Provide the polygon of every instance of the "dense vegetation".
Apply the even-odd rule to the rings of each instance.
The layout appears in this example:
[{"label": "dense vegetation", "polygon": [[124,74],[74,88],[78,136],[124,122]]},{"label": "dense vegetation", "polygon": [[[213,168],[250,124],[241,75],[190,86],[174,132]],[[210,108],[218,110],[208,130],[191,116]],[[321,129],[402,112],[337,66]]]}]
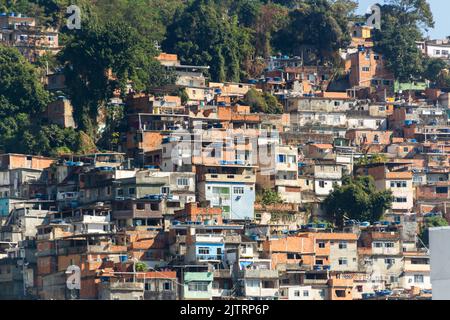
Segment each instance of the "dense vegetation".
[{"label": "dense vegetation", "polygon": [[[13,50],[1,48],[0,59],[13,62],[2,63],[0,98],[0,149],[9,152],[38,153],[48,155],[64,151],[75,152],[92,148],[92,138],[99,148],[109,149],[116,144],[118,123],[110,124],[103,133],[98,130],[97,122],[98,110],[107,107],[114,93],[121,92],[123,96],[130,85],[139,90],[149,91],[153,88],[174,82],[174,76],[163,69],[154,59],[160,50],[178,54],[184,64],[210,65],[210,76],[213,81],[241,81],[260,76],[264,68],[264,59],[276,53],[301,55],[307,64],[326,64],[338,68],[342,63],[338,51],[347,47],[350,41],[348,22],[366,19],[353,14],[358,2],[351,0],[148,0],[14,0],[0,0],[0,11],[22,13],[37,17],[38,23],[58,28],[61,32],[61,43],[66,46],[57,58],[43,57],[33,66],[27,63]],[[422,39],[422,30],[433,26],[433,18],[427,0],[389,0],[382,7],[383,29],[375,34],[376,49],[384,54],[389,67],[400,81],[425,78],[439,85],[450,85],[450,77],[445,63],[422,57],[414,41]],[[54,69],[62,68],[67,78],[67,92],[60,93],[72,99],[78,130],[64,130],[42,123],[39,116],[51,98],[39,82],[47,65]],[[273,96],[252,91],[245,98],[255,112],[280,113],[281,108]],[[82,7],[82,29],[74,31],[65,27],[65,10],[71,3]],[[25,91],[17,95],[20,88]]]},{"label": "dense vegetation", "polygon": [[377,191],[373,177],[369,176],[362,176],[357,178],[345,177],[343,180],[343,186],[336,185],[332,193],[327,197],[323,203],[326,212],[329,216],[331,220],[335,221],[336,225],[342,226],[345,219],[356,220],[363,222],[367,221],[372,223],[380,220],[387,210],[391,208],[393,199],[391,191]]},{"label": "dense vegetation", "polygon": [[79,134],[72,129],[63,129],[55,125],[48,125],[37,120],[44,111],[50,100],[50,96],[39,80],[36,69],[24,59],[17,50],[0,46],[0,149],[12,152],[43,154],[53,154],[66,150],[76,150],[80,148],[79,141]]}]

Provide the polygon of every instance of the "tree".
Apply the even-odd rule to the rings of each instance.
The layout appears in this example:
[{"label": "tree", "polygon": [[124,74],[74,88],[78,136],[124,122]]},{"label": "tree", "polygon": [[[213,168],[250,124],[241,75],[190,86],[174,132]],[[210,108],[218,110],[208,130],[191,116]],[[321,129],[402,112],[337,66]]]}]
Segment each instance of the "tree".
[{"label": "tree", "polygon": [[343,6],[341,1],[337,5],[331,1],[327,0],[306,0],[299,3],[297,8],[289,13],[289,20],[287,26],[275,34],[274,44],[277,49],[288,54],[303,56],[305,63],[312,63],[316,62],[323,63],[336,61],[338,50],[345,48],[350,44],[351,39],[348,27],[348,18],[352,10],[350,6]]},{"label": "tree", "polygon": [[127,92],[127,86],[132,85],[135,90],[140,91],[150,90],[154,86],[172,83],[175,78],[168,76],[166,71],[155,59],[157,52],[156,48],[144,38],[133,28],[125,22],[112,20],[105,23],[100,23],[93,21],[87,21],[81,30],[75,30],[68,43],[61,53],[59,58],[64,67],[68,92],[74,106],[74,113],[78,126],[92,137],[96,137],[97,119],[99,109],[104,108],[115,92],[120,91],[123,97]]},{"label": "tree", "polygon": [[150,42],[156,42],[161,43],[164,39],[166,32],[166,28],[172,20],[176,12],[184,8],[184,2],[179,0],[111,0],[107,1],[99,1],[95,3],[94,10],[95,14],[99,17],[100,21],[105,22],[109,20],[126,21],[143,37]]},{"label": "tree", "polygon": [[17,50],[0,45],[0,148],[4,152],[25,153],[43,155],[55,155],[63,149],[75,152],[79,145],[79,134],[73,129],[63,129],[56,125],[47,125],[42,122],[41,116],[50,101],[50,96],[39,80],[39,75],[36,68],[29,63]]},{"label": "tree", "polygon": [[433,16],[429,5],[426,0],[390,0],[387,5],[382,6],[381,12],[382,18],[381,30],[374,31],[375,50],[385,55],[386,67],[393,72],[396,78],[401,81],[410,81],[421,77],[423,73],[423,68],[422,55],[416,44],[416,42],[422,39],[421,28],[432,28],[434,25]]},{"label": "tree", "polygon": [[424,78],[430,81],[440,87],[445,87],[450,82],[448,78],[448,71],[450,68],[448,64],[444,60],[436,58],[425,58],[424,61],[424,72],[423,74]]},{"label": "tree", "polygon": [[335,185],[333,190],[323,203],[325,210],[328,215],[338,226],[342,226],[345,219],[353,219],[361,221],[365,221],[374,222],[380,220],[386,211],[391,208],[393,199],[391,191],[377,191],[375,185],[374,179],[370,176],[356,178],[344,177],[342,186]]},{"label": "tree", "polygon": [[275,97],[269,93],[262,93],[252,88],[248,92],[245,97],[243,102],[251,108],[251,112],[258,113],[280,114],[283,113],[283,108]]},{"label": "tree", "polygon": [[243,76],[241,66],[247,58],[251,55],[252,49],[249,30],[238,25],[238,20],[236,16],[228,16],[224,8],[220,6],[213,0],[194,0],[184,11],[176,16],[173,23],[168,28],[167,37],[163,44],[164,51],[177,53],[183,62],[193,65],[205,65],[210,66],[210,75],[213,81],[239,81]]},{"label": "tree", "polygon": [[435,217],[428,217],[424,219],[424,224],[421,229],[420,237],[423,242],[425,245],[429,245],[429,230],[430,228],[441,227],[445,227],[449,225],[448,221],[442,217],[437,216]]},{"label": "tree", "polygon": [[362,158],[358,159],[358,165],[361,166],[367,165],[370,164],[375,164],[384,163],[388,161],[387,157],[383,154],[375,154],[370,157],[366,156],[368,155],[366,153]]},{"label": "tree", "polygon": [[275,191],[270,189],[265,189],[267,190],[263,190],[262,199],[261,201],[263,205],[271,205],[284,203],[280,195]]},{"label": "tree", "polygon": [[147,272],[148,270],[148,265],[143,262],[137,262],[135,266],[136,272]]}]

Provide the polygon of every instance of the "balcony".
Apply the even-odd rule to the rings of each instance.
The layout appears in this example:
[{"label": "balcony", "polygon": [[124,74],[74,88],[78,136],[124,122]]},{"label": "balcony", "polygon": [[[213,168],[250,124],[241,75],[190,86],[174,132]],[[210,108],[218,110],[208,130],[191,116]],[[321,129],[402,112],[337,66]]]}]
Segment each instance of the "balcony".
[{"label": "balcony", "polygon": [[304,279],[303,285],[327,285],[328,283],[328,279]]},{"label": "balcony", "polygon": [[372,248],[372,254],[375,255],[400,255],[400,249],[396,248]]},{"label": "balcony", "polygon": [[269,298],[269,297],[273,298],[279,295],[279,288],[268,288],[254,287],[250,287],[246,286],[245,289],[245,295],[248,297],[254,297]]},{"label": "balcony", "polygon": [[219,235],[209,234],[197,234],[196,236],[195,234],[193,241],[196,243],[223,243],[224,241],[224,240],[223,236]]},{"label": "balcony", "polygon": [[247,183],[252,184],[256,183],[256,176],[254,175],[242,174],[243,175],[237,174],[205,174],[204,176],[204,180],[208,182],[228,182]]},{"label": "balcony", "polygon": [[213,288],[212,291],[212,296],[215,298],[223,298],[230,297],[233,295],[233,291],[231,289]]},{"label": "balcony", "polygon": [[284,163],[278,162],[276,165],[276,169],[277,171],[294,172],[298,172],[298,164],[293,162],[294,163]]},{"label": "balcony", "polygon": [[[239,235],[225,235],[224,240],[225,243],[230,244],[240,244],[241,242],[241,236]],[[254,255],[249,256],[251,257]]]},{"label": "balcony", "polygon": [[342,172],[331,172],[315,171],[314,176],[315,179],[332,180],[341,180],[342,178]]},{"label": "balcony", "polygon": [[413,264],[407,263],[406,265],[405,263],[404,270],[406,272],[430,272],[430,265],[428,264]]},{"label": "balcony", "polygon": [[278,271],[276,270],[269,270],[262,269],[258,270],[246,270],[240,271],[240,277],[246,279],[278,279],[279,275]]},{"label": "balcony", "polygon": [[201,254],[197,254],[197,259],[199,262],[212,261],[222,261],[223,257],[223,255],[213,255]]}]

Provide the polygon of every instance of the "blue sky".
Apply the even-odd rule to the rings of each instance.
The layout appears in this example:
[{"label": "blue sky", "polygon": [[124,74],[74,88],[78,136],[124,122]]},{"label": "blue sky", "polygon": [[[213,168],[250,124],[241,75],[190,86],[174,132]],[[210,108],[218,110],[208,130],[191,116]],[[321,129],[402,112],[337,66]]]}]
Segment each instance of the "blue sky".
[{"label": "blue sky", "polygon": [[[450,1],[446,0],[428,0],[431,6],[433,13],[435,21],[435,29],[428,32],[429,36],[434,39],[438,39],[443,38],[450,36],[450,20],[449,16],[450,8]],[[372,4],[378,3],[383,4],[385,0],[359,0],[359,4],[358,13],[365,13]]]}]

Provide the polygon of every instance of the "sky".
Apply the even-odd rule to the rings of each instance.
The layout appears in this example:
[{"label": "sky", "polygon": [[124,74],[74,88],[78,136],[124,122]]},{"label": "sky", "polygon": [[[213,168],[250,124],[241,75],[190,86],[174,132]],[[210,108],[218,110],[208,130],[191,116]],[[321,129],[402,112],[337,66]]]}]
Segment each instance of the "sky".
[{"label": "sky", "polygon": [[[428,32],[428,35],[433,39],[440,39],[445,38],[450,35],[450,20],[449,16],[450,8],[450,0],[428,0],[431,6],[435,21],[435,29]],[[385,0],[359,0],[359,4],[358,13],[366,13],[371,5],[378,3],[383,4]]]}]

